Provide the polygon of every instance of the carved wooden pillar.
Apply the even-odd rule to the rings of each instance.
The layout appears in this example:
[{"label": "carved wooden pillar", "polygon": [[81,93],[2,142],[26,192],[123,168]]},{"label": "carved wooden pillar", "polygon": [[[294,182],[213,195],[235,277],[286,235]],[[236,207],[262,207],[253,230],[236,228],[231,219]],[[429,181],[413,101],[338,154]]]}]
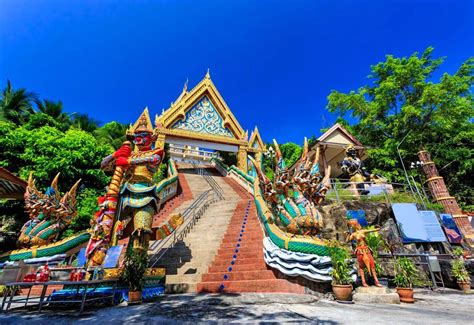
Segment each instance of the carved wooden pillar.
[{"label": "carved wooden pillar", "polygon": [[422,169],[427,179],[426,182],[429,188],[435,202],[442,204],[446,213],[452,214],[454,220],[459,229],[470,244],[472,244],[474,239],[474,230],[470,223],[467,215],[464,215],[455,198],[450,195],[443,178],[439,174],[434,162],[431,159],[430,154],[426,151],[419,151],[418,156],[423,165]]},{"label": "carved wooden pillar", "polygon": [[238,154],[237,159],[237,167],[243,171],[243,172],[247,173],[247,147],[245,146],[239,146]]}]

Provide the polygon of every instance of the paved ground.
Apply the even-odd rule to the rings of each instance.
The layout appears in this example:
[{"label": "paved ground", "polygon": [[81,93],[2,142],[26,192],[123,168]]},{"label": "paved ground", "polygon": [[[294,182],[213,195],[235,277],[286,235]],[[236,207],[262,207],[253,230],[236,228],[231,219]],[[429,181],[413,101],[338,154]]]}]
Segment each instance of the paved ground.
[{"label": "paved ground", "polygon": [[340,304],[324,297],[320,298],[306,295],[261,294],[217,295],[172,295],[164,296],[156,302],[133,306],[122,305],[94,310],[88,310],[79,316],[67,311],[59,310],[49,310],[44,314],[39,315],[35,310],[0,314],[0,324],[41,324],[48,323],[52,324],[89,323],[93,324],[108,323],[140,323],[144,324],[159,323],[205,322],[210,323],[306,323],[329,324],[473,324],[474,294],[466,295],[454,290],[446,290],[442,292],[417,291],[415,296],[417,300],[415,304],[386,305]]}]

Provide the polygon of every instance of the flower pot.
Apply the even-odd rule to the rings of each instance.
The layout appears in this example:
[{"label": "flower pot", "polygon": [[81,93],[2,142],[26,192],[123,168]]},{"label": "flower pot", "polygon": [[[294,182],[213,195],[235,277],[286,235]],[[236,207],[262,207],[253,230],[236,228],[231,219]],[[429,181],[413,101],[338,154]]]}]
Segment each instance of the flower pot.
[{"label": "flower pot", "polygon": [[398,294],[399,294],[400,300],[401,302],[410,303],[414,303],[414,301],[413,294],[414,296],[413,289],[411,288],[401,288],[397,287],[396,289]]},{"label": "flower pot", "polygon": [[461,290],[465,293],[470,293],[471,282],[470,284],[470,282],[461,282],[459,281],[457,282]]},{"label": "flower pot", "polygon": [[128,294],[128,304],[140,304],[142,301],[142,292],[140,291],[129,291]]},{"label": "flower pot", "polygon": [[352,286],[351,284],[347,285],[340,285],[332,284],[332,289],[334,294],[336,298],[336,300],[345,301],[351,301],[352,299]]}]

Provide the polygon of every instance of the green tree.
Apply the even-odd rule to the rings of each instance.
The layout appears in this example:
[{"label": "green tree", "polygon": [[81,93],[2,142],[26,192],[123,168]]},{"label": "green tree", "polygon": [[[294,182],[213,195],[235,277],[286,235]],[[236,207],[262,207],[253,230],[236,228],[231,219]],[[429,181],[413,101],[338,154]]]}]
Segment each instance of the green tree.
[{"label": "green tree", "polygon": [[38,109],[40,113],[43,113],[53,118],[58,124],[58,128],[64,131],[70,127],[71,123],[71,119],[69,115],[63,111],[63,103],[60,101],[56,102],[49,100],[44,100],[38,103]]},{"label": "green tree", "polygon": [[26,91],[26,89],[22,88],[16,90],[12,88],[11,82],[7,79],[7,86],[2,92],[0,100],[0,121],[10,121],[16,124],[22,124],[28,121],[30,115],[34,113],[33,104],[38,101],[37,95],[31,92]]},{"label": "green tree", "polygon": [[18,126],[10,122],[0,122],[0,145],[2,152],[0,156],[0,165],[26,179],[30,171],[33,171],[39,186],[44,187],[48,185],[57,173],[61,172],[59,185],[62,191],[67,190],[80,177],[83,185],[87,188],[101,189],[107,185],[109,179],[99,167],[102,159],[113,151],[110,146],[99,143],[92,135],[81,130],[71,129],[65,132],[50,126],[43,126],[39,128],[29,129],[28,125]]},{"label": "green tree", "polygon": [[73,126],[81,130],[91,133],[98,129],[99,125],[99,121],[96,120],[90,117],[86,114],[82,114],[74,113],[73,115],[72,122]]},{"label": "green tree", "polygon": [[294,165],[300,158],[302,154],[303,148],[300,146],[294,143],[290,142],[280,145],[280,149],[283,157],[287,165],[287,167],[290,167]]},{"label": "green tree", "polygon": [[101,143],[110,145],[113,149],[117,150],[123,143],[126,139],[127,125],[123,124],[114,121],[108,123],[94,131],[93,133],[97,140]]},{"label": "green tree", "polygon": [[78,192],[77,198],[77,214],[68,227],[61,236],[64,238],[68,237],[78,232],[90,228],[90,221],[98,208],[97,202],[97,198],[102,195],[101,191],[91,188],[86,188]]},{"label": "green tree", "polygon": [[392,181],[405,182],[403,171],[397,152],[397,145],[405,138],[400,148],[401,154],[406,164],[417,160],[417,152],[421,149],[428,150],[445,180],[450,191],[464,206],[471,205],[474,194],[472,177],[473,173],[474,129],[472,122],[474,111],[472,91],[474,64],[474,58],[467,59],[454,74],[444,73],[438,81],[433,81],[433,73],[443,64],[444,58],[432,58],[433,48],[429,47],[421,55],[415,53],[409,57],[398,58],[388,55],[385,61],[371,67],[370,84],[349,93],[342,93],[333,90],[328,97],[328,109],[342,117],[350,115],[358,121],[350,129],[361,142],[371,147],[368,151],[369,159],[368,168],[387,177]]}]

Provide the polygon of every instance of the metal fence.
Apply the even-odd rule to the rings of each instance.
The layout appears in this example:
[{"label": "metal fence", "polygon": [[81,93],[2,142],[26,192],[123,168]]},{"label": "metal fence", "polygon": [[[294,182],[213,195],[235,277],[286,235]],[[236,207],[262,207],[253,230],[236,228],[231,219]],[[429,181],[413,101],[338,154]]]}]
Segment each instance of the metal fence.
[{"label": "metal fence", "polygon": [[356,183],[337,179],[331,179],[331,187],[326,195],[326,200],[338,202],[353,200],[358,200],[372,202],[384,202],[390,204],[396,202],[413,202],[418,203],[426,207],[428,201],[425,195],[418,191],[413,191],[407,184],[399,183],[382,183],[366,182]]},{"label": "metal fence", "polygon": [[198,169],[198,174],[204,177],[211,187],[211,189],[205,191],[188,207],[185,210],[182,214],[184,220],[182,225],[171,235],[160,241],[154,242],[148,249],[155,253],[150,256],[149,266],[154,267],[158,262],[165,255],[169,248],[171,248],[175,246],[177,242],[183,240],[191,230],[210,205],[220,200],[224,199],[222,188],[217,183],[209,174],[208,172],[201,168]]}]

